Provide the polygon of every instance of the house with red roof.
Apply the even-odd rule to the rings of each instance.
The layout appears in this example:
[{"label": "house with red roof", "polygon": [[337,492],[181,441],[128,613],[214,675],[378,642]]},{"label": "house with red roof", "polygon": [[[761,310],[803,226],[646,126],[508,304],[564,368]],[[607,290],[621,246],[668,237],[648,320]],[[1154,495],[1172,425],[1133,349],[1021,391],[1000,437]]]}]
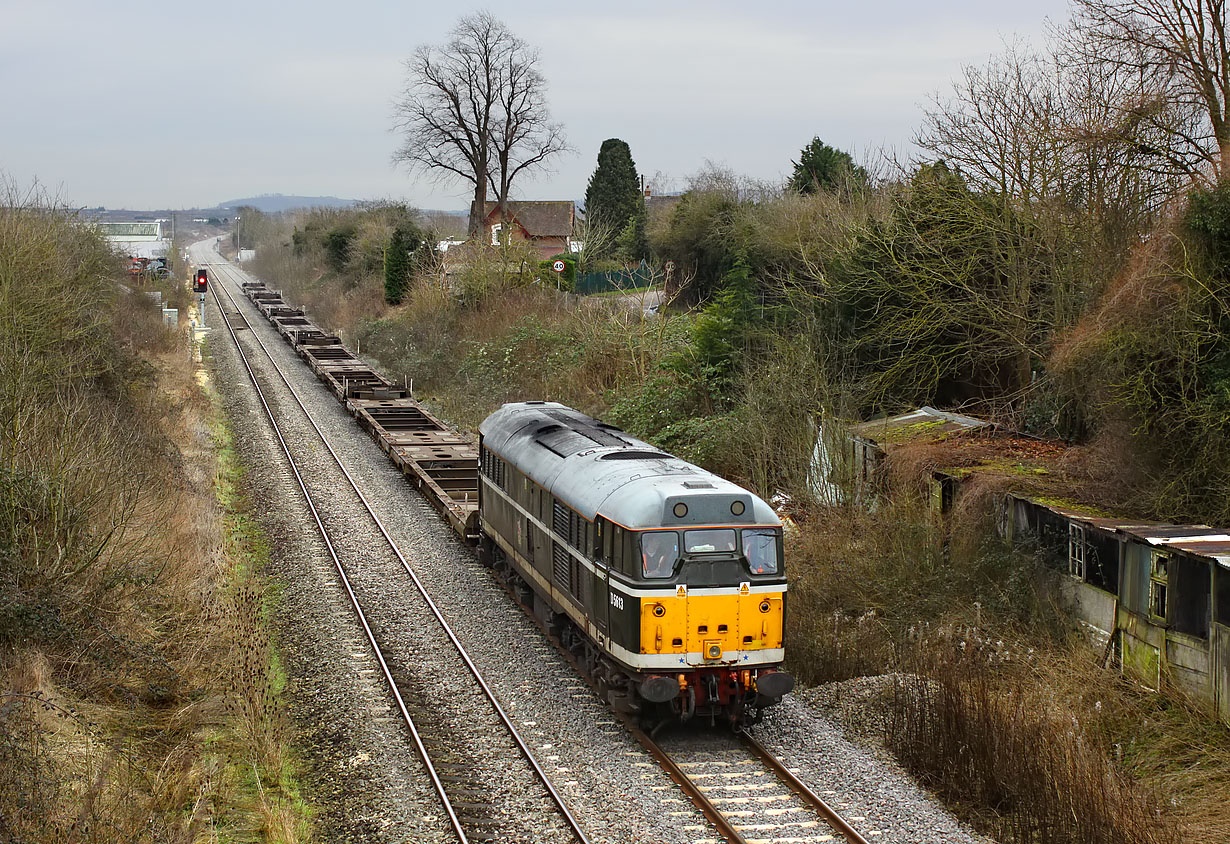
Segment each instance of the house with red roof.
[{"label": "house with red roof", "polygon": [[[487,242],[497,246],[508,236],[510,243],[528,243],[542,260],[569,250],[569,242],[574,234],[576,223],[575,203],[571,201],[511,201],[507,203],[508,221],[504,220],[497,202],[487,202],[485,207],[484,230],[487,234]],[[505,235],[504,229],[507,224],[509,234]]]}]

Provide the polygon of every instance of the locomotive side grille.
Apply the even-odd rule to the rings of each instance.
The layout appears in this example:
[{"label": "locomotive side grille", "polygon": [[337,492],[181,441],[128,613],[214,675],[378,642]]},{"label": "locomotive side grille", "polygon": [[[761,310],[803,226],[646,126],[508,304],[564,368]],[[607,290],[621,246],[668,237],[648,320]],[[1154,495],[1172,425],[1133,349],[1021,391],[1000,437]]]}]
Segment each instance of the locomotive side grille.
[{"label": "locomotive side grille", "polygon": [[572,594],[572,567],[570,563],[571,555],[557,542],[553,542],[553,575],[556,585]]},{"label": "locomotive side grille", "polygon": [[569,516],[570,512],[567,508],[557,502],[553,502],[552,521],[553,532],[567,541],[571,542],[570,520]]}]

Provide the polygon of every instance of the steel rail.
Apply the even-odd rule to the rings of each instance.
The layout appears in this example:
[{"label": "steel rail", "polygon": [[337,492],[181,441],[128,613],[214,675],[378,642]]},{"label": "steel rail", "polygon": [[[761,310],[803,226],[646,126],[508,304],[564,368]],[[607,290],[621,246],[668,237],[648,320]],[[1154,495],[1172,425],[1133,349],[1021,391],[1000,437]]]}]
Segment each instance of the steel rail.
[{"label": "steel rail", "polygon": [[747,844],[746,840],[724,813],[714,805],[703,791],[682,769],[666,751],[662,749],[652,737],[621,712],[616,714],[637,740],[663,768],[722,836],[731,844]]},{"label": "steel rail", "polygon": [[[725,815],[715,806],[695,783],[653,739],[627,714],[610,707],[611,713],[676,783],[692,803],[730,844],[747,844],[746,840]],[[597,685],[581,663],[550,629],[502,578],[497,578],[509,596],[523,611],[574,670],[589,686],[596,696],[600,693]]]},{"label": "steel rail", "polygon": [[[226,323],[227,328],[288,462],[348,596],[407,727],[459,841],[465,844],[469,841],[426,749],[413,718],[409,712],[343,566],[314,501],[304,481],[294,458],[245,352],[217,294],[217,286],[210,285],[220,314]],[[235,312],[252,328],[245,315]]]},{"label": "steel rail", "polygon": [[[382,535],[472,675],[537,777],[543,784],[553,801],[581,844],[590,844],[588,838],[498,700],[469,654],[451,627],[366,497],[335,451],[324,432],[312,417],[298,393],[259,336],[253,331],[251,336],[261,348],[299,406]],[[248,318],[241,313],[229,291],[222,287],[233,308],[251,328]],[[227,264],[213,264],[222,267],[230,274],[236,271]],[[232,330],[237,347],[239,343]],[[220,312],[222,303],[217,299]],[[213,295],[217,298],[216,288]]]},{"label": "steel rail", "polygon": [[[665,771],[722,836],[731,844],[747,844],[746,839],[720,809],[713,804],[704,792],[657,742],[628,715],[612,708],[611,713]],[[745,730],[738,730],[739,737],[772,772],[806,804],[852,844],[870,844],[841,815],[796,776],[766,748]],[[538,627],[564,658],[597,694],[598,688],[579,660],[523,601],[519,599],[514,590],[504,583],[506,591]]]},{"label": "steel rail", "polygon": [[844,819],[840,814],[789,770],[785,765],[746,730],[739,730],[738,734],[743,743],[788,787],[848,840],[854,844],[868,844],[867,840]]}]

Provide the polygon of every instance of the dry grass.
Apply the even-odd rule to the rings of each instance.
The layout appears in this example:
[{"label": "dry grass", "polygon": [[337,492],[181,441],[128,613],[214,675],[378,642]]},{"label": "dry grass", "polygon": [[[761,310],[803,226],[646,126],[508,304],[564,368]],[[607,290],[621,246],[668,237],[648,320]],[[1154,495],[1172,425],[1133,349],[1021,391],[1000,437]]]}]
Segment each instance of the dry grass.
[{"label": "dry grass", "polygon": [[1044,669],[1035,674],[1029,667],[1052,655],[1005,650],[1002,640],[986,640],[970,629],[944,628],[917,642],[911,654],[917,661],[910,679],[899,683],[889,710],[888,743],[899,759],[924,782],[972,813],[979,825],[1000,840],[1034,844],[1170,844],[1186,839],[1176,818],[1166,813],[1156,790],[1143,785],[1115,763],[1108,750],[1053,686],[1043,684],[1049,673]]},{"label": "dry grass", "polygon": [[1063,608],[1052,604],[1049,572],[1038,561],[975,538],[988,532],[986,500],[960,499],[946,526],[901,495],[875,511],[825,510],[800,514],[802,528],[791,536],[791,618],[786,649],[793,669],[806,681],[819,682],[886,673],[905,677],[883,704],[888,746],[911,771],[998,840],[1034,844],[1092,844],[1227,840],[1230,829],[1230,735],[1209,711],[1172,688],[1160,695],[1140,688],[1099,664],[1101,655],[1065,624]]},{"label": "dry grass", "polygon": [[[216,448],[210,428],[212,404],[199,385],[184,341],[161,327],[161,314],[143,294],[100,283],[99,278],[123,279],[104,246],[60,210],[14,201],[0,213],[0,336],[6,363],[0,375],[0,643],[0,840],[31,842],[191,842],[239,818],[272,811],[299,817],[300,841],[306,830],[283,749],[271,748],[257,761],[275,771],[272,801],[231,773],[237,759],[250,760],[251,713],[227,716],[227,698],[252,698],[255,678],[233,669],[237,653],[217,631],[239,626],[270,663],[268,630],[252,625],[228,592],[236,559],[221,552],[224,523],[214,488]],[[272,696],[259,717],[273,722]]]}]

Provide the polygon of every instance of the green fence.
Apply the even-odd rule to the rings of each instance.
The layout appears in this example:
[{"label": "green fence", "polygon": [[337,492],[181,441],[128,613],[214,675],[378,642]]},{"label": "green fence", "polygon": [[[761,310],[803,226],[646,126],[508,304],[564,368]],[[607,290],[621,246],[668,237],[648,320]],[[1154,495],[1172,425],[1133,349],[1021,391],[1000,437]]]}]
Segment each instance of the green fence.
[{"label": "green fence", "polygon": [[627,290],[650,286],[655,282],[652,269],[646,262],[642,262],[636,269],[593,273],[579,273],[576,278],[574,293],[582,295],[590,295]]}]

